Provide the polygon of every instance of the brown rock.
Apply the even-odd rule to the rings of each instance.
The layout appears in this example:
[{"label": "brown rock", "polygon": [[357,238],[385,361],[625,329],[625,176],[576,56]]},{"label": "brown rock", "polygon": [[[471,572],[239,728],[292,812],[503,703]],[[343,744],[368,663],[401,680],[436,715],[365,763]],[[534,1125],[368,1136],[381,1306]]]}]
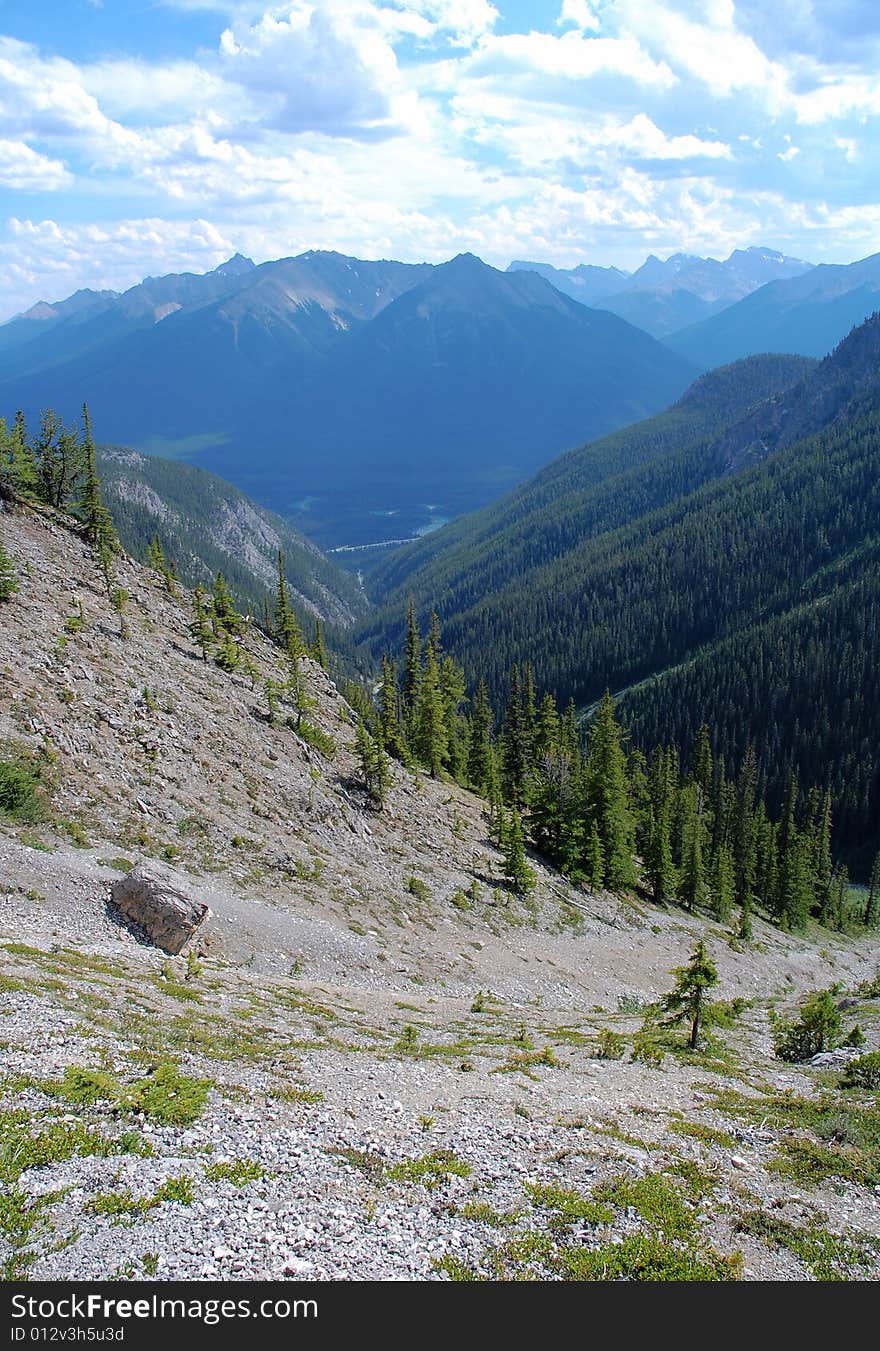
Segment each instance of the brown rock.
[{"label": "brown rock", "polygon": [[123,915],[141,929],[156,946],[173,955],[181,951],[210,912],[208,906],[190,897],[179,887],[177,877],[172,871],[153,864],[140,864],[123,878],[113,884],[111,892],[112,902]]}]

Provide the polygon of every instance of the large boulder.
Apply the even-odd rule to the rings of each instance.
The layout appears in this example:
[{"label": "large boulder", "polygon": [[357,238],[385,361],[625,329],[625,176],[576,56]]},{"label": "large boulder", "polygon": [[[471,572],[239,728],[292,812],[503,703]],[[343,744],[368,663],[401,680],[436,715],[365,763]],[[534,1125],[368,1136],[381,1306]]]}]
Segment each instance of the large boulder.
[{"label": "large boulder", "polygon": [[172,955],[181,952],[210,912],[207,905],[194,899],[181,889],[176,874],[158,865],[141,863],[124,877],[114,883],[111,890],[112,902],[125,918],[141,929],[155,945]]}]

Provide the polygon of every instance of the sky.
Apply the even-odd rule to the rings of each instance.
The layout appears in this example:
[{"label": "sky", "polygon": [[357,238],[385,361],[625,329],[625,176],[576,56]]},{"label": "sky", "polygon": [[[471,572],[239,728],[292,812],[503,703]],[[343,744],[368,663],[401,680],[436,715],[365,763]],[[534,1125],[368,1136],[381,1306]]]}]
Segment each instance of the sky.
[{"label": "sky", "polygon": [[737,247],[765,245],[814,262],[848,262],[880,250],[880,7],[875,0],[509,0],[75,0],[0,0],[0,321],[40,300],[59,300],[80,287],[124,289],[150,274],[207,270],[239,251],[258,262],[323,247],[362,257],[439,261],[466,250],[501,268],[514,259],[637,267],[647,255],[682,251],[721,258]]}]

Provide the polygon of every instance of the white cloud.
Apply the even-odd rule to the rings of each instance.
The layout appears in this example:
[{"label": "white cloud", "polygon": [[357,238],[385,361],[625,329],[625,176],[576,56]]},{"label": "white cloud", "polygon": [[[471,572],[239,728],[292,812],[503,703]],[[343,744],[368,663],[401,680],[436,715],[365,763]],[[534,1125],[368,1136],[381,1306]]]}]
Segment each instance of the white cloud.
[{"label": "white cloud", "polygon": [[561,10],[557,25],[562,26],[568,23],[572,24],[582,31],[590,30],[598,31],[602,25],[590,0],[562,0]]},{"label": "white cloud", "polygon": [[0,139],[0,186],[14,190],[54,192],[70,184],[71,176],[62,162],[36,152],[24,142]]}]

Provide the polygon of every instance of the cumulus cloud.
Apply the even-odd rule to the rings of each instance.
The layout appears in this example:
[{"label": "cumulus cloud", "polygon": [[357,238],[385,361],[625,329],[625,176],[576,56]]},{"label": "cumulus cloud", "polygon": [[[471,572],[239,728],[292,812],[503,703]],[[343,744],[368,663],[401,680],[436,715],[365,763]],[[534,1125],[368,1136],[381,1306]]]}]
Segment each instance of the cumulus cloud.
[{"label": "cumulus cloud", "polygon": [[772,10],[753,0],[560,0],[517,25],[514,10],[489,0],[161,0],[165,7],[202,11],[198,27],[213,38],[150,62],[120,50],[79,64],[65,47],[63,24],[52,34],[57,56],[21,40],[0,37],[0,184],[27,197],[34,218],[0,230],[0,307],[82,286],[129,284],[145,272],[211,265],[239,247],[260,259],[308,247],[334,247],[363,255],[438,258],[468,247],[503,266],[514,255],[638,265],[646,251],[716,252],[750,243],[768,243],[806,257],[854,255],[876,226],[880,191],[858,167],[872,163],[880,130],[880,16],[866,0],[779,0]]},{"label": "cumulus cloud", "polygon": [[13,190],[54,192],[68,185],[71,180],[71,176],[63,163],[38,153],[24,142],[0,139],[0,186]]}]

